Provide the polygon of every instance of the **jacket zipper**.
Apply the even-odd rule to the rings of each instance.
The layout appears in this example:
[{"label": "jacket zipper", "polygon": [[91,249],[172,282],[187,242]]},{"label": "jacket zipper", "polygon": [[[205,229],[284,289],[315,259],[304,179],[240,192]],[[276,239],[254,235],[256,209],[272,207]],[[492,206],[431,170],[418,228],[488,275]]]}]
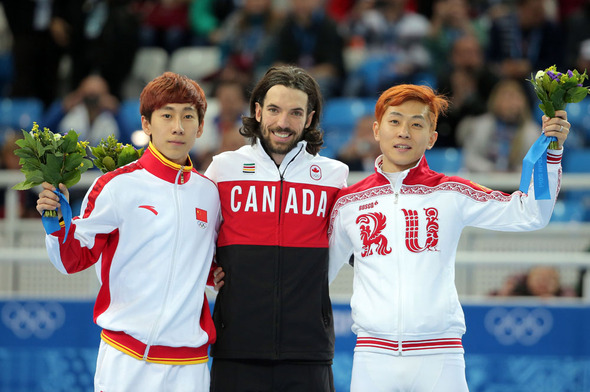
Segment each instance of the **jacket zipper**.
[{"label": "jacket zipper", "polygon": [[[399,247],[395,247],[397,248],[397,269],[398,283],[397,283],[399,303],[400,303],[400,310],[398,314],[398,354],[399,356],[403,355],[402,329],[403,327],[403,306],[404,302],[403,295],[401,273],[401,263],[398,261],[401,260],[400,255],[401,251]],[[393,187],[394,193],[394,204],[397,205],[399,198],[399,194],[401,186],[398,187],[397,182],[399,182],[401,178],[397,178],[399,179]],[[394,208],[394,221],[397,221],[397,216],[399,215],[398,208]],[[400,238],[399,235],[400,235],[398,225],[395,225],[396,234],[395,238]]]},{"label": "jacket zipper", "polygon": [[282,200],[284,180],[283,175],[277,166],[277,170],[279,170],[280,180],[279,205],[278,218],[278,228],[279,226],[278,235],[279,245],[277,246],[278,260],[275,266],[275,282],[277,282],[274,287],[275,295],[275,324],[274,322],[275,327],[274,331],[275,337],[275,357],[278,359],[280,352],[279,346],[280,340],[280,303],[280,284],[278,284],[281,273],[281,264],[282,252],[280,251],[281,231],[282,209]]},{"label": "jacket zipper", "polygon": [[275,327],[274,331],[275,335],[275,357],[278,359],[280,355],[280,318],[281,306],[280,308],[281,300],[281,285],[279,285],[282,268],[282,254],[281,250],[282,240],[282,229],[281,225],[282,217],[282,199],[284,184],[284,176],[287,169],[299,154],[303,148],[301,147],[298,153],[294,155],[292,159],[287,163],[282,173],[280,170],[280,165],[276,167],[279,174],[280,180],[279,205],[278,216],[278,235],[279,243],[277,247],[278,253],[278,262],[276,263],[275,274],[275,282],[278,282],[275,286]]},{"label": "jacket zipper", "polygon": [[178,193],[179,176],[180,178],[180,184],[184,183],[183,172],[183,167],[181,167],[176,177],[174,184],[174,199],[176,207],[176,224],[173,249],[168,276],[164,292],[164,297],[159,315],[152,326],[144,354],[143,359],[147,361],[150,348],[159,330],[159,326],[165,310],[170,290],[175,268],[176,252],[177,254],[181,215],[180,212],[180,205]]}]

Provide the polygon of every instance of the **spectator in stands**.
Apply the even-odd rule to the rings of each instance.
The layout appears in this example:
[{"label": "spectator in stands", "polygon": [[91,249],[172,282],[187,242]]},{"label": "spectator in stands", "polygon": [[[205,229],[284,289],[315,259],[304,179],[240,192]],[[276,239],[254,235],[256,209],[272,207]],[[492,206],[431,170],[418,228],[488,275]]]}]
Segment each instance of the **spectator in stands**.
[{"label": "spectator in stands", "polygon": [[245,0],[242,7],[230,14],[220,27],[212,36],[212,42],[220,46],[222,58],[222,65],[218,77],[222,79],[235,79],[246,85],[252,84],[254,80],[258,80],[270,66],[272,60],[270,46],[281,21],[278,14],[274,11],[272,0]]},{"label": "spectator in stands", "polygon": [[467,0],[435,0],[433,8],[433,14],[430,20],[431,22],[430,30],[425,42],[430,52],[432,64],[431,71],[437,75],[442,71],[446,71],[449,66],[450,53],[457,39],[464,36],[471,36],[476,38],[481,48],[487,47],[487,40],[488,32],[481,19],[471,18],[470,5]]},{"label": "spectator in stands", "polygon": [[217,149],[208,152],[194,160],[196,165],[198,165],[199,171],[204,171],[211,163],[213,156],[217,155],[223,152],[230,151],[234,151],[245,145],[249,144],[247,139],[241,135],[238,128],[234,128],[225,132],[220,136],[219,145]]},{"label": "spectator in stands", "polygon": [[120,102],[110,93],[106,81],[99,75],[90,75],[84,79],[76,90],[66,96],[61,102],[54,105],[45,125],[51,129],[48,125],[57,123],[56,130],[61,133],[66,133],[73,128],[79,135],[80,139],[89,141],[92,146],[99,143],[101,139],[105,139],[111,134],[119,139],[119,129],[116,116]]},{"label": "spectator in stands", "polygon": [[406,9],[408,0],[388,0],[376,1],[370,0],[357,18],[347,20],[346,36],[357,41],[365,47],[367,54],[367,58],[355,72],[347,76],[344,92],[345,96],[374,96],[393,84],[408,82],[415,83],[419,82],[434,83],[434,78],[429,71],[431,64],[430,55],[424,44],[424,40],[430,31],[430,21],[424,16]]},{"label": "spectator in stands", "polygon": [[12,36],[1,1],[0,2],[0,98],[8,97],[8,95],[13,79],[14,72],[13,68],[12,47]]},{"label": "spectator in stands", "polygon": [[235,0],[192,0],[189,5],[189,10],[188,21],[191,32],[191,44],[197,46],[211,44],[211,36],[225,20],[236,8]]},{"label": "spectator in stands", "polygon": [[84,78],[91,74],[96,73],[102,76],[107,82],[111,93],[121,100],[122,95],[122,85],[130,72],[139,41],[139,15],[131,8],[132,0],[99,0],[91,1],[69,0],[54,0],[55,17],[51,27],[53,33],[63,47],[67,48],[67,53],[71,59],[71,70],[66,92],[69,92],[78,87]]},{"label": "spectator in stands", "polygon": [[345,20],[358,4],[366,2],[367,1],[345,0],[325,0],[325,7],[326,11],[330,17],[338,23]]},{"label": "spectator in stands", "polygon": [[586,64],[579,64],[580,57],[584,57],[585,52],[588,57],[585,61],[590,61],[590,47],[584,51],[584,41],[590,42],[590,14],[590,1],[585,1],[577,12],[573,13],[563,21],[566,42],[565,43],[565,50],[566,60],[565,65],[570,69],[576,68],[581,72],[585,69],[590,69]]},{"label": "spectator in stands", "polygon": [[50,1],[26,1],[0,0],[12,35],[12,44],[13,78],[10,88],[9,95],[13,97],[34,97],[40,99],[46,107],[51,104],[57,96],[58,86],[58,68],[63,49],[58,43],[50,28],[54,16]]},{"label": "spectator in stands", "polygon": [[530,103],[536,102],[536,97],[531,85],[526,80],[536,71],[554,65],[559,69],[564,65],[564,35],[560,26],[547,17],[544,0],[517,0],[515,9],[511,12],[492,21],[489,36],[488,60],[492,65],[495,73],[500,77],[506,77],[521,81],[526,87]]},{"label": "spectator in stands", "polygon": [[[248,102],[247,91],[240,82],[231,80],[221,80],[215,87],[214,92],[214,96],[217,102],[218,112],[213,112],[205,118],[205,126],[208,132],[196,142],[192,154],[195,161],[195,165],[203,170],[207,168],[212,158],[212,156],[223,151],[227,151],[228,145],[236,145],[235,139],[232,134],[237,133],[242,123],[242,116],[247,114],[248,106]],[[232,139],[232,143],[227,142]]]},{"label": "spectator in stands", "polygon": [[581,42],[575,64],[577,65],[574,68],[582,72],[585,70],[590,72],[590,37]]},{"label": "spectator in stands", "polygon": [[291,7],[284,23],[277,33],[277,38],[272,49],[274,57],[272,60],[278,64],[289,64],[296,65],[306,70],[317,81],[320,87],[325,100],[340,93],[340,85],[344,78],[343,41],[336,24],[327,14],[323,7],[323,0],[292,0]]},{"label": "spectator in stands", "polygon": [[[576,283],[575,290],[576,296],[586,298],[589,296],[587,291],[590,287],[587,287],[587,281],[588,283],[586,276],[588,273],[588,267],[580,267],[578,271],[578,278]],[[587,251],[590,251],[590,249],[587,249]]]},{"label": "spectator in stands", "polygon": [[379,153],[379,144],[374,140],[373,129],[373,125],[374,119],[373,115],[366,115],[359,118],[356,123],[353,136],[350,140],[337,154],[336,159],[348,165],[350,171],[361,171],[372,172],[374,169],[375,158]]},{"label": "spectator in stands", "polygon": [[455,39],[450,54],[449,66],[442,69],[437,76],[437,90],[451,99],[451,105],[446,116],[440,119],[437,129],[438,134],[437,147],[457,147],[456,136],[456,129],[459,122],[467,116],[483,114],[487,109],[487,101],[493,87],[498,81],[497,77],[486,64],[483,49],[480,42],[475,36],[467,34]]},{"label": "spectator in stands", "polygon": [[519,172],[521,168],[523,159],[529,149],[539,136],[538,123],[533,120],[525,91],[520,83],[511,79],[506,79],[499,82],[493,90],[489,98],[487,112],[481,115],[465,117],[459,124],[457,130],[457,136],[458,144],[463,148],[464,168],[471,172]]},{"label": "spectator in stands", "polygon": [[190,33],[188,20],[189,4],[193,0],[140,0],[135,2],[142,17],[142,22],[140,28],[140,46],[156,46],[164,48],[170,54],[179,48],[188,45]]},{"label": "spectator in stands", "polygon": [[549,266],[537,266],[529,269],[526,274],[513,275],[508,278],[500,289],[491,293],[492,295],[501,296],[534,296],[547,298],[552,297],[573,297],[577,296],[576,292],[571,288],[565,287],[561,284],[560,274],[557,268]]}]

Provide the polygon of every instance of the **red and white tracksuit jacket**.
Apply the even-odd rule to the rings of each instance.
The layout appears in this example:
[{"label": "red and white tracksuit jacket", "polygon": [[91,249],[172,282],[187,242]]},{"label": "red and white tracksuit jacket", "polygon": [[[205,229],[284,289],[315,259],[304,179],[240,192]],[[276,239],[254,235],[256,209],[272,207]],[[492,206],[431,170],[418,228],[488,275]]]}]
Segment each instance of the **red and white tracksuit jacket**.
[{"label": "red and white tracksuit jacket", "polygon": [[416,167],[401,172],[394,185],[381,171],[382,157],[377,159],[375,173],[340,192],[332,213],[329,230],[330,240],[330,282],[335,278],[340,268],[354,255],[354,281],[351,301],[353,330],[357,335],[356,351],[366,351],[386,353],[393,355],[418,355],[444,353],[464,353],[460,337],[466,332],[464,317],[455,286],[455,256],[462,229],[467,226],[503,231],[522,231],[540,229],[548,224],[560,186],[561,170],[561,150],[548,150],[548,167],[551,200],[535,200],[532,182],[528,195],[517,191],[510,195],[489,189],[459,177],[450,177],[430,170],[424,156]]},{"label": "red and white tracksuit jacket", "polygon": [[170,364],[191,364],[208,362],[207,348],[216,336],[205,294],[205,287],[213,258],[220,216],[219,195],[215,184],[198,173],[190,166],[181,166],[168,160],[151,145],[139,160],[100,177],[95,181],[83,200],[81,216],[74,218],[64,244],[64,228],[46,237],[46,245],[51,261],[60,272],[69,274],[81,271],[95,264],[101,285],[94,308],[94,320],[103,330],[101,337],[107,343],[131,356],[151,362]]}]

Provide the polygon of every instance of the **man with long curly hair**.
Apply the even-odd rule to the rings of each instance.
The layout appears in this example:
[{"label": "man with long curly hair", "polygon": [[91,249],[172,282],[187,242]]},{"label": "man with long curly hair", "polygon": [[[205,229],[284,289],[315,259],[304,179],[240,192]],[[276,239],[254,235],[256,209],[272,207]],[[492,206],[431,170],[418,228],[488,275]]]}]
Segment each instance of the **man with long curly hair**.
[{"label": "man with long curly hair", "polygon": [[217,297],[213,316],[218,334],[218,341],[212,348],[211,391],[334,391],[331,365],[334,352],[334,327],[328,285],[328,218],[337,193],[345,184],[349,169],[343,163],[318,155],[323,142],[322,132],[318,127],[322,106],[322,98],[318,84],[305,70],[291,66],[271,67],[253,90],[250,101],[250,117],[243,117],[242,135],[251,139],[251,145],[215,156],[205,174],[218,185],[223,217],[217,247],[217,262],[223,268],[225,284]]}]

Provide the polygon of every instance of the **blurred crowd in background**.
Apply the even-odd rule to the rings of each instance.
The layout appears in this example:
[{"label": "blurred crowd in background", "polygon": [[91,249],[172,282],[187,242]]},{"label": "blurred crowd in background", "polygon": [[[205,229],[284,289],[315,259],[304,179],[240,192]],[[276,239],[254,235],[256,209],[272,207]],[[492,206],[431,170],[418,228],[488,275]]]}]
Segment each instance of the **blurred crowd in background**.
[{"label": "blurred crowd in background", "polygon": [[[36,98],[43,103],[43,116],[39,124],[61,132],[74,129],[93,143],[112,133],[124,139],[128,134],[118,112],[125,101],[137,99],[144,80],[133,90],[134,70],[163,61],[162,68],[207,68],[205,59],[174,66],[174,58],[188,48],[215,48],[218,58],[214,67],[195,77],[207,90],[208,97],[219,100],[209,133],[217,133],[203,148],[195,150],[195,160],[200,168],[205,167],[214,152],[243,141],[232,136],[230,141],[222,141],[226,132],[239,126],[241,113],[247,110],[248,90],[272,64],[291,63],[307,69],[320,83],[326,102],[335,99],[374,99],[387,87],[400,83],[427,84],[452,98],[452,106],[447,116],[440,121],[437,147],[454,147],[463,149],[463,167],[469,171],[518,171],[524,154],[538,133],[540,118],[534,93],[526,80],[537,70],[556,64],[559,70],[586,69],[590,63],[590,1],[584,0],[200,0],[0,0],[0,98]],[[375,155],[375,151],[360,142],[356,151],[331,149],[332,154],[358,162]],[[585,148],[590,135],[574,128],[567,147]],[[344,142],[353,137],[356,123],[341,131],[346,136],[337,147],[345,149]]]},{"label": "blurred crowd in background", "polygon": [[[373,104],[380,93],[392,85],[402,83],[427,84],[451,98],[449,113],[439,120],[436,150],[449,149],[459,152],[458,169],[468,172],[519,172],[523,156],[539,134],[541,113],[529,80],[533,72],[556,64],[558,70],[590,68],[590,0],[69,0],[0,0],[0,169],[19,169],[18,160],[13,153],[21,126],[30,126],[33,120],[57,133],[74,129],[93,145],[110,134],[141,147],[146,141],[131,134],[141,128],[137,97],[146,83],[165,69],[188,75],[203,85],[210,105],[205,120],[205,131],[192,153],[196,168],[204,171],[213,155],[248,143],[237,131],[248,108],[249,90],[272,64],[294,64],[308,70],[319,81],[325,100],[323,124],[327,148],[321,153],[349,163],[351,171],[372,171],[375,157],[380,153],[372,135]],[[590,149],[590,98],[567,112],[573,128],[566,146],[570,151]],[[22,191],[23,217],[36,216],[34,195]],[[497,294],[527,289],[525,276],[507,283]],[[8,121],[17,111],[17,103],[29,109],[25,122]],[[579,171],[590,172],[590,165],[575,164]],[[588,208],[580,214],[589,218]]]}]

